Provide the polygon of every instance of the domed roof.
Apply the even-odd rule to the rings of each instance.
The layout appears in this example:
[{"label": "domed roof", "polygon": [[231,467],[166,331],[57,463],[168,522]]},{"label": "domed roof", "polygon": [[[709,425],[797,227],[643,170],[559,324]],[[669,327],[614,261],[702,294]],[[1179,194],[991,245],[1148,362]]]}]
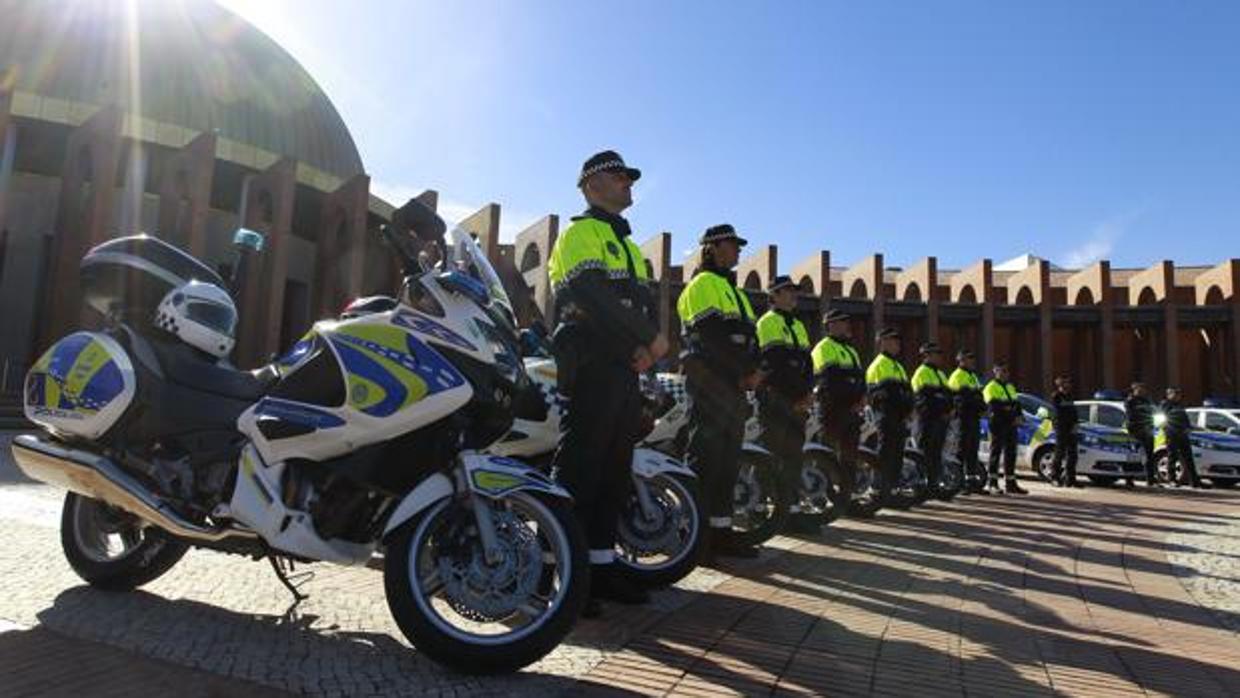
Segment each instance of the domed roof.
[{"label": "domed roof", "polygon": [[295,159],[343,179],[363,171],[360,155],[339,113],[311,77],[288,53],[254,27],[209,0],[159,0],[155,2],[114,0],[0,0],[0,85],[46,97],[101,106],[119,104],[124,110],[147,119],[205,132],[215,131],[222,137]]}]

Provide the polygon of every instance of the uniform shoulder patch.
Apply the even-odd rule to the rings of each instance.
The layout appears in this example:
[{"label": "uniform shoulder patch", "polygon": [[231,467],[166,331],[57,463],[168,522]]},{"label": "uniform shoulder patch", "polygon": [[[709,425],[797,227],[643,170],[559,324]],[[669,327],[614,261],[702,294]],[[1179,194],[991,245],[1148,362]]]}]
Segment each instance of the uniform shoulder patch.
[{"label": "uniform shoulder patch", "polygon": [[620,257],[620,250],[618,245],[613,241],[607,241],[605,245],[607,249],[609,254],[614,257]]}]

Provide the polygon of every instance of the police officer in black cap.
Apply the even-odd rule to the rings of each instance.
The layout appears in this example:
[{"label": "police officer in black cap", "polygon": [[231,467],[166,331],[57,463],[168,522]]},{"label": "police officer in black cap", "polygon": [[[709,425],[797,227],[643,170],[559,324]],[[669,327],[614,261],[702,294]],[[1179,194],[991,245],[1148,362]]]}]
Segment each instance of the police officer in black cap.
[{"label": "police officer in black cap", "polygon": [[[757,394],[759,405],[760,440],[781,462],[785,498],[792,503],[788,510],[795,516],[800,513],[801,472],[807,413],[812,384],[809,335],[803,323],[795,313],[799,289],[789,276],[776,276],[767,290],[771,308],[758,319],[756,329],[765,381]],[[808,531],[817,529],[818,522],[796,517],[793,522]]]},{"label": "police officer in black cap", "polygon": [[947,376],[941,371],[942,351],[936,342],[927,342],[920,347],[922,363],[916,370],[910,382],[914,393],[917,419],[917,444],[925,461],[930,493],[935,493],[940,485],[942,473],[942,453],[947,431],[951,405],[951,399]]},{"label": "police officer in black cap", "polygon": [[901,337],[897,329],[889,327],[882,330],[877,336],[879,352],[867,369],[866,376],[869,403],[874,411],[878,421],[878,455],[882,476],[883,501],[887,501],[892,490],[899,486],[903,465],[903,455],[908,435],[907,420],[914,404],[908,375],[899,358],[901,351]]},{"label": "police officer in black cap", "polygon": [[683,332],[682,370],[686,376],[686,389],[689,399],[689,431],[686,461],[698,474],[707,503],[710,534],[703,556],[708,563],[717,555],[756,557],[758,549],[743,544],[731,533],[734,495],[746,421],[751,411],[744,391],[757,388],[760,376],[754,313],[745,292],[737,287],[733,270],[739,259],[739,251],[746,243],[730,224],[720,224],[707,229],[701,238],[699,268],[676,301]]},{"label": "police officer in black cap", "polygon": [[558,238],[547,265],[555,299],[558,324],[552,342],[556,356],[560,391],[569,397],[563,432],[553,464],[554,475],[574,495],[574,506],[588,538],[591,567],[591,601],[584,614],[590,616],[600,613],[599,598],[630,604],[648,600],[647,591],[634,585],[614,565],[616,524],[630,491],[632,456],[640,424],[641,406],[638,377],[668,350],[666,338],[658,332],[651,295],[645,286],[647,269],[640,248],[633,242],[628,221],[620,214],[632,204],[631,188],[641,171],[628,167],[615,151],[603,151],[586,160],[577,182],[589,206]]},{"label": "police officer in black cap", "polygon": [[862,423],[861,414],[866,391],[865,370],[858,352],[851,344],[851,330],[848,315],[837,309],[830,309],[822,320],[827,335],[816,344],[811,353],[815,384],[815,397],[822,425],[822,438],[835,452],[844,476],[839,484],[841,501],[848,502],[854,488],[859,438]]},{"label": "police officer in black cap", "polygon": [[956,455],[965,475],[966,491],[979,494],[988,494],[986,470],[979,464],[980,420],[986,409],[982,394],[982,382],[975,370],[975,354],[971,351],[962,348],[956,355],[957,367],[949,377],[948,384],[953,396],[955,419],[958,434]]}]

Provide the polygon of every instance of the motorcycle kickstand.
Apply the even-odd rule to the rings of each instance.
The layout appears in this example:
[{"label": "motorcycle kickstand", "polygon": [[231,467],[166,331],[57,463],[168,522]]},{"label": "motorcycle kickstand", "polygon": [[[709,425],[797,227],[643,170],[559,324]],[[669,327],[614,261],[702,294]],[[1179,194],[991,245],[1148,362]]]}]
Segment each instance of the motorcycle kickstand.
[{"label": "motorcycle kickstand", "polygon": [[298,586],[308,582],[314,577],[314,571],[308,570],[301,573],[295,573],[294,561],[272,555],[267,557],[273,570],[281,583],[294,596],[294,606],[310,596],[299,591]]}]

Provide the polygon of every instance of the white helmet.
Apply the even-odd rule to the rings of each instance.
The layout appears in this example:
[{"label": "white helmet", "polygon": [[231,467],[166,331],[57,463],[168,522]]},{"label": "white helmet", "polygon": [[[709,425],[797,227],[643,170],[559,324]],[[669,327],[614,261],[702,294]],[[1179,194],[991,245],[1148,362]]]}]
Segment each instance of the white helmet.
[{"label": "white helmet", "polygon": [[225,358],[234,347],[237,313],[234,302],[227,292],[212,284],[192,280],[166,293],[158,307],[154,321],[155,326],[177,336],[182,341],[218,358]]}]

